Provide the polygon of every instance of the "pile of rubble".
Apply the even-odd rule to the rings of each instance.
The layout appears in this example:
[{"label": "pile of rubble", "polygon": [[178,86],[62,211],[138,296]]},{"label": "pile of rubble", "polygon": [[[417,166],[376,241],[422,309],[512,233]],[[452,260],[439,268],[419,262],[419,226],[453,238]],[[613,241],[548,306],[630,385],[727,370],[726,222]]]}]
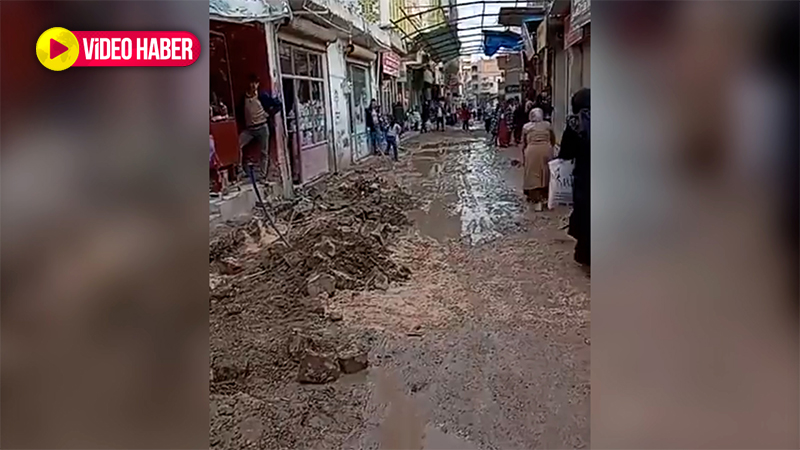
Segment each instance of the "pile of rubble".
[{"label": "pile of rubble", "polygon": [[404,211],[410,208],[412,200],[407,192],[368,169],[329,180],[326,186],[299,198],[272,208],[277,224],[289,245],[276,237],[264,238],[271,231],[262,217],[233,225],[215,235],[210,244],[211,298],[210,304],[212,365],[211,370],[212,392],[219,393],[241,390],[249,378],[285,382],[290,378],[305,383],[327,383],[343,374],[362,370],[368,366],[365,344],[319,332],[342,319],[341,313],[327,310],[325,301],[338,290],[355,290],[386,289],[391,283],[407,280],[410,274],[409,268],[392,260],[389,244],[409,223]]},{"label": "pile of rubble", "polygon": [[[306,295],[315,297],[321,294],[332,294],[334,290],[384,289],[393,281],[405,281],[410,274],[408,269],[395,263],[391,258],[387,245],[398,232],[409,223],[404,211],[410,206],[410,197],[405,191],[377,176],[355,172],[349,176],[329,184],[322,194],[313,193],[311,197],[304,197],[289,205],[279,205],[277,218],[280,222],[288,224],[287,245],[279,241],[263,249],[260,256],[259,266],[268,276],[262,280],[270,283],[273,294],[297,298]],[[240,237],[225,237],[215,246],[217,258],[224,255],[231,246],[242,245],[244,239]],[[260,230],[249,223],[243,231],[252,235]]]}]

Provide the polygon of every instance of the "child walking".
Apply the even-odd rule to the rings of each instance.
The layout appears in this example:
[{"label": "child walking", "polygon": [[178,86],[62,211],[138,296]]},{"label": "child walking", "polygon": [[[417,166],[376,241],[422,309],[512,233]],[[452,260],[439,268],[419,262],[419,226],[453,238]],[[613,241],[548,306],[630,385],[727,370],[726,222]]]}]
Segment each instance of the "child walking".
[{"label": "child walking", "polygon": [[402,128],[399,123],[398,124],[394,118],[392,118],[390,127],[387,131],[386,137],[387,143],[387,153],[391,156],[394,161],[398,161],[398,140],[402,132]]}]

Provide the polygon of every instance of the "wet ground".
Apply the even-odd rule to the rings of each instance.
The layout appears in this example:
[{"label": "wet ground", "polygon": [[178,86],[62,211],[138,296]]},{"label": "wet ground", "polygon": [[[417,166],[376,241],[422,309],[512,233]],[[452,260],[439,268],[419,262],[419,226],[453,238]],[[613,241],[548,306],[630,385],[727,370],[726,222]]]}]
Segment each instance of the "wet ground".
[{"label": "wet ground", "polygon": [[[566,210],[535,212],[523,200],[519,149],[490,148],[481,132],[452,131],[420,135],[402,144],[401,162],[374,161],[370,164],[384,177],[408,190],[416,200],[408,213],[413,225],[390,245],[395,262],[411,269],[410,279],[391,282],[388,289],[337,291],[324,307],[341,315],[335,324],[318,324],[325,333],[347,330],[369,345],[370,369],[321,386],[299,385],[279,367],[251,374],[249,383],[212,389],[211,404],[212,448],[451,449],[524,449],[583,448],[589,445],[589,279],[572,260],[572,242],[561,227]],[[216,326],[240,333],[245,322],[233,323],[223,317],[242,317],[223,312],[217,326],[212,316],[212,353],[216,352],[215,336],[223,336],[218,352],[253,346],[251,360],[281,353],[266,343],[275,340],[275,327],[254,311],[250,316],[259,329],[233,339],[214,332]]]},{"label": "wet ground", "polygon": [[421,205],[410,214],[422,239],[432,240],[428,257],[442,264],[413,277],[410,284],[373,297],[371,306],[395,305],[398,295],[410,303],[391,311],[396,325],[376,320],[387,332],[381,344],[372,351],[376,363],[368,377],[372,397],[366,408],[367,426],[345,443],[345,448],[376,448],[481,449],[582,448],[589,444],[589,280],[571,260],[572,242],[561,228],[561,219],[568,211],[535,212],[521,199],[521,169],[511,161],[520,159],[518,148],[496,150],[486,145],[483,135],[454,132],[422,135],[403,145],[410,154],[395,169],[396,176],[422,199]]}]

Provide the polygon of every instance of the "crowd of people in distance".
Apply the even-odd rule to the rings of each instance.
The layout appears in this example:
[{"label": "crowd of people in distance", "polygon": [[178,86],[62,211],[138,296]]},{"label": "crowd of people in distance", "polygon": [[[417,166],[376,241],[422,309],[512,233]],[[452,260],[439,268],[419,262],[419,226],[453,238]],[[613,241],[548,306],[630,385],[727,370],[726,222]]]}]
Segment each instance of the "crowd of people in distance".
[{"label": "crowd of people in distance", "polygon": [[404,131],[411,129],[424,133],[431,131],[444,131],[446,125],[461,125],[462,130],[469,131],[472,118],[483,120],[491,143],[498,147],[517,146],[521,148],[523,172],[523,192],[527,200],[533,204],[535,212],[547,210],[550,178],[549,162],[555,158],[573,161],[573,208],[569,219],[568,232],[576,241],[574,257],[577,262],[588,267],[590,263],[589,220],[590,90],[585,88],[576,92],[571,99],[571,112],[566,119],[566,125],[559,141],[556,137],[551,123],[553,112],[549,88],[524,102],[514,98],[501,102],[490,112],[463,103],[457,106],[442,100],[428,100],[423,102],[419,112],[412,110],[407,114],[401,102],[395,104],[387,126],[382,124],[377,103],[374,99],[369,107],[368,122],[373,150],[377,155],[384,134],[386,153],[397,159],[397,141]]},{"label": "crowd of people in distance", "polygon": [[576,239],[574,258],[576,262],[588,267],[590,263],[590,172],[590,89],[584,88],[576,92],[571,99],[571,113],[567,116],[566,125],[558,145],[551,123],[553,110],[548,90],[538,96],[535,101],[528,101],[523,104],[515,99],[497,106],[487,128],[491,134],[491,142],[499,147],[505,147],[516,144],[521,147],[523,171],[523,191],[528,201],[532,202],[536,211],[546,210],[550,180],[549,162],[554,158],[573,161],[574,167],[572,174],[572,211],[569,218],[568,234]]}]

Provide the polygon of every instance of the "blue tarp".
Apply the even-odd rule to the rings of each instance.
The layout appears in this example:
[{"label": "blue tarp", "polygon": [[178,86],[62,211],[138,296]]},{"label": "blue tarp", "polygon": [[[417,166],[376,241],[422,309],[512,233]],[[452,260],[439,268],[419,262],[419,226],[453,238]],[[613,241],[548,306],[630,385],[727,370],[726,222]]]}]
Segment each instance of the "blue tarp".
[{"label": "blue tarp", "polygon": [[509,31],[484,31],[483,47],[485,55],[490,57],[497,53],[502,48],[503,48],[513,51],[521,51],[523,47],[523,40],[520,34]]}]

